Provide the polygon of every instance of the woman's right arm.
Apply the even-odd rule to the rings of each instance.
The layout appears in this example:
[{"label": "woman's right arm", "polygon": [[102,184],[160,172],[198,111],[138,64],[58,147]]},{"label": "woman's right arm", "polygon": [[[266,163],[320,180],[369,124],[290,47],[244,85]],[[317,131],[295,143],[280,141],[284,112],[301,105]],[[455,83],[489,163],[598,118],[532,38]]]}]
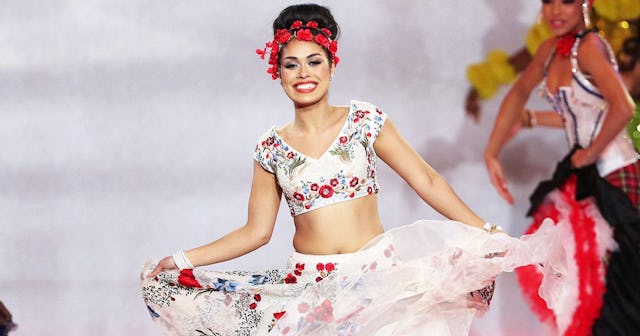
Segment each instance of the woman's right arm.
[{"label": "woman's right arm", "polygon": [[508,92],[502,103],[484,154],[485,161],[490,178],[493,185],[501,196],[509,203],[513,204],[513,198],[507,187],[506,182],[498,156],[502,148],[509,139],[513,128],[516,123],[520,122],[520,114],[524,106],[535,86],[539,84],[543,77],[545,64],[547,59],[554,47],[555,39],[549,39],[543,43],[537,51],[532,61],[528,66]]},{"label": "woman's right arm", "polygon": [[[277,185],[275,175],[264,170],[261,165],[254,160],[254,172],[248,208],[248,218],[245,225],[210,243],[185,251],[186,256],[194,266],[203,266],[230,260],[248,253],[264,245],[271,239],[281,199],[281,190]],[[148,276],[152,277],[164,270],[178,269],[171,255],[163,258]]]}]

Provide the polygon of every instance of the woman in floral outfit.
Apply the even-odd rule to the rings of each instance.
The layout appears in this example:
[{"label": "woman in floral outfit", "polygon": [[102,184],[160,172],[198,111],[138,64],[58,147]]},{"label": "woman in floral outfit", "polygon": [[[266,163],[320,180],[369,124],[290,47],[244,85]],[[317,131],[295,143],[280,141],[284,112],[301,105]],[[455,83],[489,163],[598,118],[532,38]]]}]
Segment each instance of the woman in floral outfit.
[{"label": "woman in floral outfit", "polygon": [[[519,240],[500,232],[496,226],[487,223],[466,206],[441,176],[410,147],[383,111],[371,104],[354,100],[347,106],[330,106],[328,96],[331,79],[338,63],[337,50],[338,26],[327,8],[312,4],[290,6],[283,10],[273,23],[274,37],[258,54],[269,61],[268,73],[279,82],[293,104],[294,119],[283,127],[272,127],[260,138],[256,146],[253,178],[246,225],[206,245],[177,253],[145,266],[142,279],[143,295],[151,316],[168,335],[398,335],[467,335],[472,316],[487,309],[492,293],[494,276],[513,267],[548,259],[553,230]],[[424,201],[452,221],[420,221],[384,232],[378,212],[376,164],[378,157],[399,174]],[[214,264],[241,256],[269,242],[283,193],[295,223],[294,251],[284,269],[261,272],[221,272],[194,270],[197,266]]]}]

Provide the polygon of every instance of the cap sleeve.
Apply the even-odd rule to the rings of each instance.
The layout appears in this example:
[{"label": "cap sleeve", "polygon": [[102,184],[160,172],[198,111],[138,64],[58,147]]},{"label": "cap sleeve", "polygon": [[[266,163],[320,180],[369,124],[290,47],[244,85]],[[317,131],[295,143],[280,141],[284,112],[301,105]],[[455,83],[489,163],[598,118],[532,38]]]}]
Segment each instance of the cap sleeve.
[{"label": "cap sleeve", "polygon": [[261,136],[256,145],[254,155],[254,159],[267,171],[271,173],[275,172],[273,157],[271,149],[274,142],[273,134],[272,133],[272,129],[271,129]]},{"label": "cap sleeve", "polygon": [[383,125],[387,118],[387,114],[373,104],[361,102],[354,102],[353,107],[355,110],[354,115],[355,121],[361,118],[362,126],[362,134],[370,144],[374,143]]}]

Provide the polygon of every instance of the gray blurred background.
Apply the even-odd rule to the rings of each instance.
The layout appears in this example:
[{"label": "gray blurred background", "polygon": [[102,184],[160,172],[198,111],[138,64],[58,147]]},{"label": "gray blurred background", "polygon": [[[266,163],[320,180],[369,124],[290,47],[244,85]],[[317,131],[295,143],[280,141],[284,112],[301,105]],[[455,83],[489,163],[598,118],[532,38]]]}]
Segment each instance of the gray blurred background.
[{"label": "gray blurred background", "polygon": [[[20,326],[14,335],[158,335],[142,301],[138,285],[141,265],[148,258],[157,259],[178,249],[198,246],[244,224],[252,169],[252,154],[258,137],[271,125],[283,125],[293,117],[291,102],[265,72],[268,65],[254,53],[272,38],[270,25],[280,10],[293,1],[112,0],[0,0],[0,296]],[[503,225],[512,235],[520,235],[529,223],[524,217],[528,195],[538,180],[546,177],[565,150],[561,132],[540,130],[520,134],[504,151],[505,165],[516,199],[514,208],[502,201],[490,185],[481,156],[505,88],[483,105],[484,115],[477,125],[464,116],[463,105],[468,86],[465,76],[467,64],[483,60],[487,51],[500,47],[511,53],[522,46],[526,32],[538,12],[540,1],[514,0],[427,0],[349,1],[319,1],[331,8],[343,31],[338,54],[341,58],[331,89],[331,103],[346,106],[351,98],[372,102],[388,113],[402,133],[424,158],[445,176],[461,196],[486,219]],[[522,300],[513,274],[501,275],[491,311],[474,325],[473,335],[535,335],[544,333]],[[440,216],[422,202],[405,183],[383,164],[379,165],[381,214],[386,228]],[[212,268],[258,270],[282,266],[292,249],[292,221],[283,204],[271,244],[253,253]],[[543,105],[534,96],[532,106]]]}]

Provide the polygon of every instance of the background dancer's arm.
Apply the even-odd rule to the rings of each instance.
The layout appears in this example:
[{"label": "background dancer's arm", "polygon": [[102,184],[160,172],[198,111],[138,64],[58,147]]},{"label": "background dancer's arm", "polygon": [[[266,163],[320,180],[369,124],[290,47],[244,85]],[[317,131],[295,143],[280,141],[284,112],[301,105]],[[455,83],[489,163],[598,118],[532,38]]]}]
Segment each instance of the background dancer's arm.
[{"label": "background dancer's arm", "polygon": [[506,200],[509,204],[513,204],[513,198],[507,186],[501,164],[498,158],[500,152],[502,148],[510,138],[510,134],[515,124],[520,122],[520,114],[533,89],[539,84],[544,75],[544,69],[546,60],[553,49],[553,44],[554,40],[547,40],[538,50],[533,60],[511,88],[505,97],[501,105],[490,137],[484,155],[485,162],[491,182],[502,198]]},{"label": "background dancer's arm", "polygon": [[[254,172],[248,208],[248,219],[245,225],[208,244],[189,250],[185,251],[187,257],[194,266],[203,266],[230,260],[253,251],[269,242],[274,228],[281,198],[281,191],[276,183],[274,175],[265,170],[254,160]],[[164,270],[177,269],[172,256],[164,257],[148,276],[152,277]]]}]

